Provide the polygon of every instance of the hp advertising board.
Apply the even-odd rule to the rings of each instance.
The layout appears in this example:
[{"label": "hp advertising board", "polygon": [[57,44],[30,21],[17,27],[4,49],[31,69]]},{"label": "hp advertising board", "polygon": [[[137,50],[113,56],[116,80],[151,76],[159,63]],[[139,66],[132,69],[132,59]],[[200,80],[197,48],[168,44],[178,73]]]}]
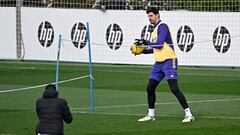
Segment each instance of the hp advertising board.
[{"label": "hp advertising board", "polygon": [[38,39],[40,43],[43,47],[50,47],[52,45],[54,38],[54,30],[50,22],[46,21],[44,21],[39,25],[38,32]]},{"label": "hp advertising board", "polygon": [[[102,63],[142,64],[154,64],[154,59],[153,55],[147,55],[133,56],[130,51],[129,47],[134,42],[136,38],[140,38],[150,41],[152,40],[152,33],[154,26],[150,25],[145,12],[121,11],[113,11],[106,14],[93,10],[75,10],[71,9],[67,10],[57,10],[53,13],[59,16],[54,16],[50,9],[22,8],[23,39],[25,46],[26,54],[25,59],[52,60],[56,60],[57,40],[58,34],[62,34],[63,39],[64,39],[61,59],[65,61],[73,61],[84,62],[88,61],[88,55],[87,42],[88,34],[86,28],[86,22],[89,22],[90,26],[90,35],[92,50],[93,62]],[[226,13],[209,13],[206,17],[205,13],[177,12],[161,12],[163,21],[167,23],[172,32],[174,48],[179,59],[179,65],[228,66],[240,66],[240,55],[238,55],[240,49],[239,45],[240,39],[235,37],[240,34],[239,16],[237,13],[230,16]],[[223,18],[225,18],[220,22],[216,22],[214,18],[217,14]],[[190,20],[183,20],[184,17],[193,18]],[[168,13],[173,13],[175,17],[174,18]],[[32,21],[28,21],[30,17],[32,17]],[[37,12],[40,16],[35,16]],[[204,13],[205,18],[201,17]],[[198,23],[200,22],[209,22],[207,23]],[[227,21],[229,20],[237,20],[235,21]],[[62,18],[65,18],[63,22]]]},{"label": "hp advertising board", "polygon": [[72,42],[75,47],[80,49],[86,46],[87,40],[87,32],[86,27],[83,23],[79,22],[80,23],[75,23],[73,27],[72,26],[71,34],[71,38]]},{"label": "hp advertising board", "polygon": [[107,29],[106,32],[106,41],[108,45],[112,50],[116,50],[119,49],[122,44],[123,40],[123,33],[119,25],[115,23],[111,24],[110,24]]},{"label": "hp advertising board", "polygon": [[226,27],[222,26],[218,26],[220,27],[217,27],[213,34],[213,44],[217,52],[221,53],[225,53],[229,50],[231,43],[231,39],[230,34]]}]

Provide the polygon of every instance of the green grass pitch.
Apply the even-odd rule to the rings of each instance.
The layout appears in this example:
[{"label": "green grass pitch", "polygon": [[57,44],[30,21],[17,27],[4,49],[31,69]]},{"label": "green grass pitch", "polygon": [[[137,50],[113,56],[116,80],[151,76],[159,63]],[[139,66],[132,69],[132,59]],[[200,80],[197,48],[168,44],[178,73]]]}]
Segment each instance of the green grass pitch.
[{"label": "green grass pitch", "polygon": [[[151,66],[129,65],[117,65],[93,64],[94,89],[95,101],[95,114],[90,114],[89,78],[86,78],[65,83],[59,84],[60,97],[65,98],[68,102],[74,117],[73,123],[69,125],[65,125],[65,134],[68,135],[240,135],[240,69],[214,68],[195,68],[179,67],[179,84],[181,91],[185,94],[196,120],[192,123],[185,124],[181,123],[184,114],[180,105],[169,89],[166,80],[162,81],[157,90],[157,103],[156,107],[157,113],[156,121],[140,123],[136,120],[145,115],[147,111],[146,87]],[[0,93],[0,135],[8,134],[9,135],[33,135],[37,121],[37,116],[35,112],[35,101],[42,96],[43,88],[36,88],[28,90]],[[6,61],[0,61],[0,92],[7,90],[28,87],[49,83],[55,81],[55,63],[49,62],[28,62]],[[65,80],[89,74],[88,64],[66,63],[60,63],[60,80]]]}]

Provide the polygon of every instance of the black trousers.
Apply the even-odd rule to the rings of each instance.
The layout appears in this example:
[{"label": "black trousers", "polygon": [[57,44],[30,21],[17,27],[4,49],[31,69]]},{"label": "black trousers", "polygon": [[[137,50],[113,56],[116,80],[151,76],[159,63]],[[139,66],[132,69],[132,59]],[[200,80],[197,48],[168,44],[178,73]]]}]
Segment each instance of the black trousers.
[{"label": "black trousers", "polygon": [[[176,79],[171,79],[173,80],[167,80],[171,91],[176,97],[183,108],[184,109],[188,108],[188,105],[185,97],[181,91],[180,91],[178,87],[178,83]],[[160,82],[152,79],[149,79],[148,85],[147,88],[148,102],[148,106],[150,109],[154,109],[155,107],[156,98],[156,94],[155,90],[159,83]]]}]

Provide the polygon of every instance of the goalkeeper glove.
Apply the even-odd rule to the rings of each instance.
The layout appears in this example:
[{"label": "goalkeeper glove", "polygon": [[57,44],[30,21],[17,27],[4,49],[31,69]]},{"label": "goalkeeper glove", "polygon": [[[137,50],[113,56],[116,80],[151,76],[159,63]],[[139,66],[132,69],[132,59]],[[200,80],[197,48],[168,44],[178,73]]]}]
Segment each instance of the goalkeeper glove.
[{"label": "goalkeeper glove", "polygon": [[135,43],[134,44],[138,45],[136,46],[142,45],[146,45],[147,41],[143,39],[135,39]]}]

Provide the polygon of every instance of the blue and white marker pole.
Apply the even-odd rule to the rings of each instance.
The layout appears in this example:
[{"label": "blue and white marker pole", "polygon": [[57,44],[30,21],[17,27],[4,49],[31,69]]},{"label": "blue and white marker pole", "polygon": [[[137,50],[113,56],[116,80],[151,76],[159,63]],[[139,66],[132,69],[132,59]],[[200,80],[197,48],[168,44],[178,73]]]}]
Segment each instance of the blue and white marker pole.
[{"label": "blue and white marker pole", "polygon": [[90,91],[91,105],[91,111],[93,114],[94,110],[94,98],[93,87],[93,83],[92,68],[92,63],[91,52],[91,48],[90,35],[89,24],[87,21],[87,35],[88,45],[89,63],[90,78]]},{"label": "blue and white marker pole", "polygon": [[58,93],[59,89],[59,85],[58,87],[59,83],[59,60],[60,56],[61,44],[61,36],[62,38],[61,34],[59,35],[58,46],[57,58],[56,69],[56,89]]}]

